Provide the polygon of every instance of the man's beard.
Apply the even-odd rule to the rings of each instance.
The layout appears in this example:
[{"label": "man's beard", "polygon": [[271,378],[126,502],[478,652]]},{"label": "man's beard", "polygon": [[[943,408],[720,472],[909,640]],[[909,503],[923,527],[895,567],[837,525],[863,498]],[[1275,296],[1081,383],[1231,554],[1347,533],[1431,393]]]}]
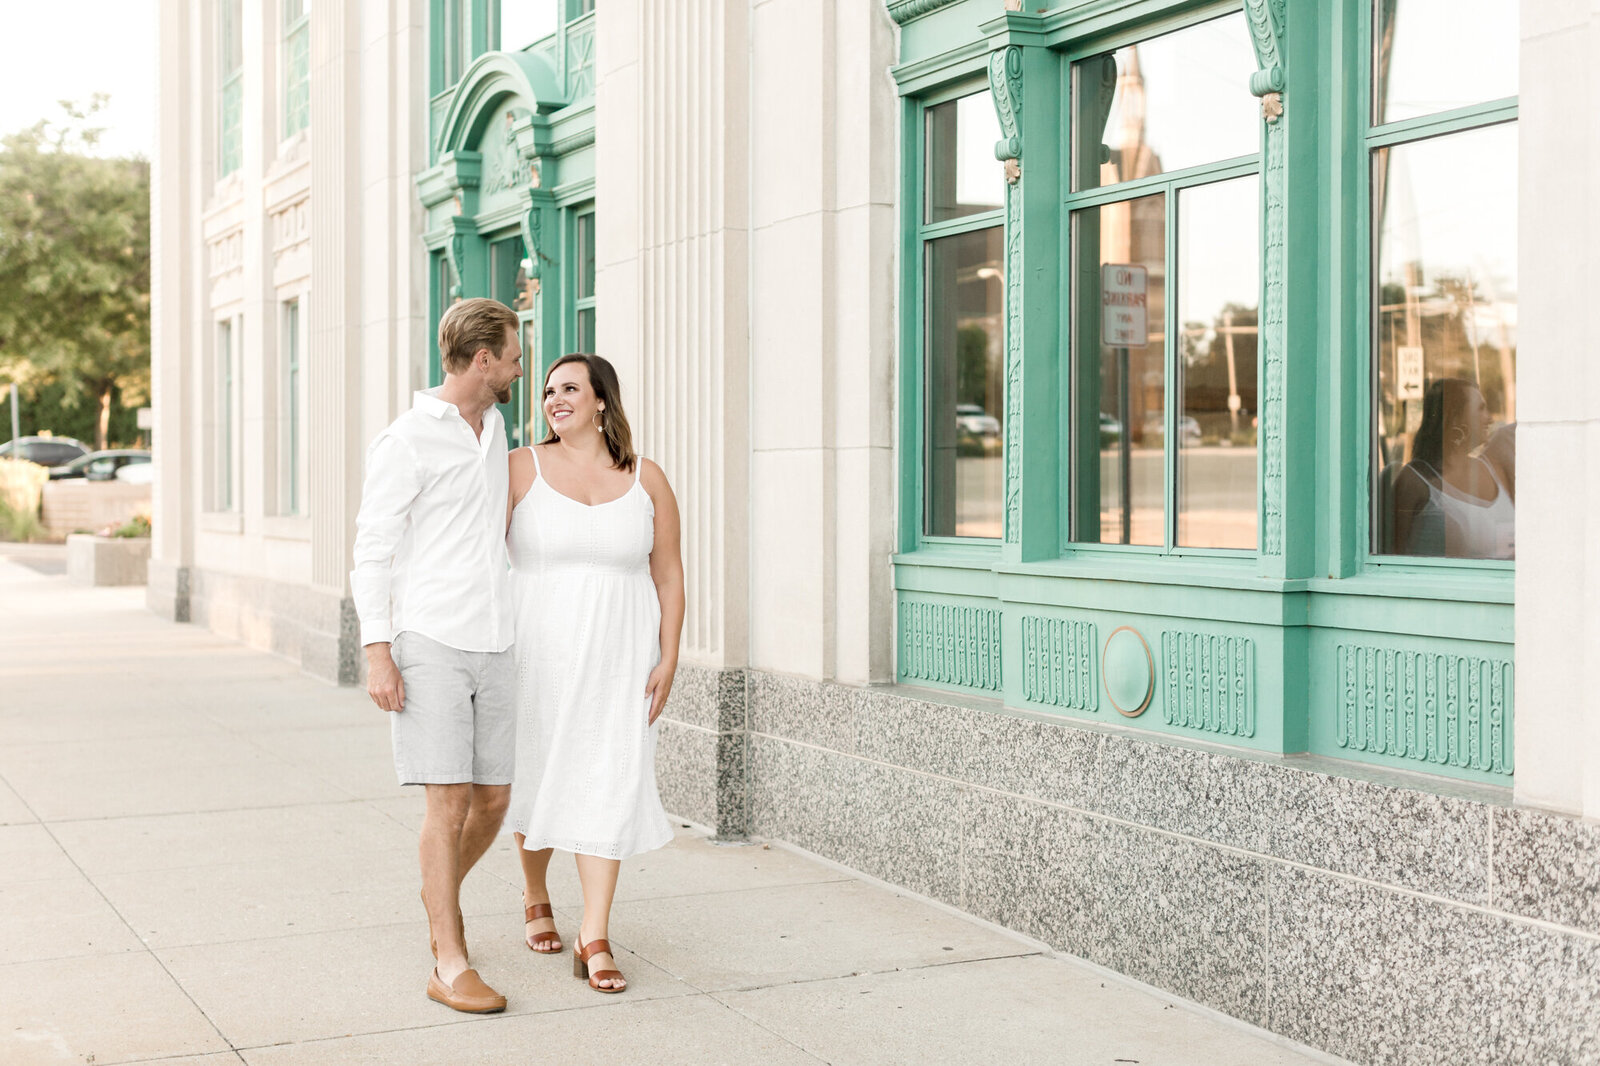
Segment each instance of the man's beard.
[{"label": "man's beard", "polygon": [[506,388],[495,393],[496,399],[499,404],[510,404],[512,397],[512,393],[511,389],[508,385]]}]

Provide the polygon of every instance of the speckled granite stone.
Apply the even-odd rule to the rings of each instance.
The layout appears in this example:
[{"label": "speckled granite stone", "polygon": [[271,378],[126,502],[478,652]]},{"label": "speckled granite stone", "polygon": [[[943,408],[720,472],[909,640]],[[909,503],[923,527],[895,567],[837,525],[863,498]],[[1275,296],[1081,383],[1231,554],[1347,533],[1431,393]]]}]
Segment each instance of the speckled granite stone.
[{"label": "speckled granite stone", "polygon": [[1097,935],[1090,940],[1089,960],[1257,1025],[1267,1022],[1267,861],[1100,819],[1091,819],[1094,853],[1091,881],[1098,896]]},{"label": "speckled granite stone", "polygon": [[748,734],[739,731],[716,734],[715,748],[716,797],[717,807],[715,820],[710,823],[720,840],[742,840],[749,834],[748,767]]},{"label": "speckled granite stone", "polygon": [[718,813],[716,764],[717,734],[676,723],[663,717],[659,726],[656,755],[656,778],[663,805],[671,814],[710,826],[716,826]]},{"label": "speckled granite stone", "polygon": [[964,798],[962,861],[962,908],[972,914],[1042,940],[1058,950],[1087,958],[1099,929],[1098,892],[1092,878],[1095,838],[1089,818],[1081,814],[1013,797],[973,789]]},{"label": "speckled granite stone", "polygon": [[1509,1064],[1590,1064],[1600,1062],[1600,943],[1511,919],[1298,868],[1274,865],[1270,875],[1271,923],[1271,1008],[1269,1029],[1370,1066],[1505,1066]]},{"label": "speckled granite stone", "polygon": [[976,722],[982,713],[958,706],[917,700],[893,693],[867,690],[860,701],[856,725],[856,753],[864,757],[920,771],[955,778],[963,777],[975,739]]},{"label": "speckled granite stone", "polygon": [[1487,903],[1489,808],[1486,804],[1217,753],[1114,736],[1105,738],[1101,759],[1101,794],[1094,807],[1122,819],[1255,852],[1472,903]]},{"label": "speckled granite stone", "polygon": [[1543,919],[1600,935],[1600,824],[1543,811],[1524,809],[1497,809],[1492,812],[1494,849],[1493,864],[1494,906],[1516,914]]},{"label": "speckled granite stone", "polygon": [[853,778],[846,799],[846,823],[850,832],[844,863],[873,876],[952,905],[959,905],[961,894],[961,853],[963,834],[963,788],[952,783],[874,763],[855,761]]},{"label": "speckled granite stone", "polygon": [[1098,790],[1098,764],[1103,735],[1085,730],[992,712],[975,712],[966,779],[986,787],[1079,807],[1090,807]]},{"label": "speckled granite stone", "polygon": [[855,761],[847,756],[756,734],[749,737],[749,772],[748,776],[750,833],[783,840],[836,861],[845,862],[852,846],[848,824],[847,802],[855,777]]},{"label": "speckled granite stone", "polygon": [[866,693],[866,689],[752,671],[749,677],[749,727],[751,732],[795,740],[844,753],[853,753],[857,710]]},{"label": "speckled granite stone", "polygon": [[717,719],[715,727],[724,732],[745,732],[748,727],[748,686],[749,672],[743,668],[723,670],[716,677],[716,697]]},{"label": "speckled granite stone", "polygon": [[690,663],[680,663],[663,716],[668,719],[712,731],[719,730],[718,686],[722,672]]}]

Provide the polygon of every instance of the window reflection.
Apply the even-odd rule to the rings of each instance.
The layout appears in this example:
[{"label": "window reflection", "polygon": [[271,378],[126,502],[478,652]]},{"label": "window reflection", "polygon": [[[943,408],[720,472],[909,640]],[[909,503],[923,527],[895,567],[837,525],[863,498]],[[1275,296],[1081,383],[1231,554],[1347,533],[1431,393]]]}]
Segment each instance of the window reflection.
[{"label": "window reflection", "polygon": [[499,49],[503,51],[520,51],[554,33],[557,27],[559,9],[563,0],[500,0],[496,3]]},{"label": "window reflection", "polygon": [[1260,287],[1259,252],[1259,181],[1253,176],[1182,190],[1178,202],[1178,323],[1179,410],[1174,433],[1178,451],[1178,545],[1194,547],[1254,549],[1257,537],[1257,325]]},{"label": "window reflection", "polygon": [[1373,198],[1378,227],[1375,330],[1377,365],[1374,550],[1381,553],[1480,559],[1514,559],[1517,294],[1516,281],[1516,128],[1509,123],[1378,150],[1373,153]]},{"label": "window reflection", "polygon": [[926,109],[926,223],[939,222],[997,209],[1004,206],[1004,172],[996,160],[993,149],[1001,134],[990,92],[984,91]]},{"label": "window reflection", "polygon": [[1159,546],[1165,544],[1163,421],[1166,388],[1165,349],[1166,195],[1160,193],[1074,212],[1072,217],[1076,272],[1074,296],[1078,322],[1075,385],[1078,396],[1080,458],[1098,454],[1098,461],[1079,461],[1075,537],[1078,541]]},{"label": "window reflection", "polygon": [[991,227],[926,243],[928,289],[926,296],[927,397],[924,434],[927,442],[926,531],[931,535],[998,538],[1002,535],[1003,460],[1002,445],[1004,402],[1002,228]]},{"label": "window reflection", "polygon": [[1517,95],[1519,26],[1516,0],[1376,0],[1374,47],[1374,123],[1394,122]]},{"label": "window reflection", "polygon": [[1090,189],[1255,153],[1259,147],[1259,108],[1248,90],[1248,78],[1257,65],[1243,13],[1201,23],[1074,64],[1074,126],[1079,132],[1074,152],[1073,189]]}]

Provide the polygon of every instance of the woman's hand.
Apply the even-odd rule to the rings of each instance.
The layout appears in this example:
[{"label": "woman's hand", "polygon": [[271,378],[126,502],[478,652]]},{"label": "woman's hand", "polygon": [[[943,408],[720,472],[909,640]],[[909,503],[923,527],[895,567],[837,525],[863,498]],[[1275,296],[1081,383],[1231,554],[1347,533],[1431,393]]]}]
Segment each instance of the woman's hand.
[{"label": "woman's hand", "polygon": [[646,695],[649,699],[648,725],[653,725],[663,711],[675,677],[676,663],[661,662],[650,673],[647,681]]}]

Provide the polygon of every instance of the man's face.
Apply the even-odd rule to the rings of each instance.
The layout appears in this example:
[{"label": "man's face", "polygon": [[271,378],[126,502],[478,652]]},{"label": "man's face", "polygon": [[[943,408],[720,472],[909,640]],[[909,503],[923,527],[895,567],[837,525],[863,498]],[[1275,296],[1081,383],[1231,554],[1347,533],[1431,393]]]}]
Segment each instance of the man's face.
[{"label": "man's face", "polygon": [[508,328],[506,342],[497,358],[489,363],[487,374],[487,383],[494,393],[498,403],[507,405],[511,400],[511,384],[523,376],[522,351],[516,331]]}]

